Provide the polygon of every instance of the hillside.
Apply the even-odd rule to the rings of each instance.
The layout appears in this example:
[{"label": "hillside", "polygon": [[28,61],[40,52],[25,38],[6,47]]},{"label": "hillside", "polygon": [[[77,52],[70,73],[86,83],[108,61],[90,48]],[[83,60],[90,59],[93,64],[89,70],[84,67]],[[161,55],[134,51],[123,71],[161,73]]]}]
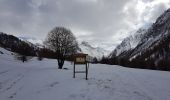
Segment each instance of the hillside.
[{"label": "hillside", "polygon": [[[169,49],[170,37],[170,9],[169,9],[161,15],[156,21],[147,31],[144,35],[137,47],[135,48],[133,53],[132,53],[130,57],[131,57],[131,61],[134,58],[138,57],[144,59],[142,60],[146,59],[150,59],[151,58],[155,60],[168,59],[170,58],[169,54],[170,48]],[[141,54],[145,55],[144,57],[140,57]]]},{"label": "hillside", "polygon": [[[145,70],[129,68],[125,68],[120,66],[115,65],[113,66],[109,65],[97,64],[90,64],[89,73],[89,80],[84,80],[85,74],[77,74],[75,79],[72,78],[72,71],[73,65],[69,62],[65,62],[64,68],[68,68],[68,70],[58,70],[56,66],[58,61],[50,59],[45,59],[42,61],[38,61],[35,57],[25,63],[14,59],[10,52],[4,49],[0,48],[0,51],[4,53],[0,55],[0,100],[55,100],[107,100],[150,100],[169,100],[170,96],[170,89],[169,85],[170,81],[170,72],[159,71]],[[79,68],[79,70],[83,70],[84,66],[78,66],[75,68]]]},{"label": "hillside", "polygon": [[118,45],[110,55],[110,57],[116,56],[120,56],[126,53],[127,53],[131,50],[135,48],[141,40],[144,34],[147,30],[147,28],[142,28],[138,29],[133,35],[131,35],[123,40],[121,43],[121,44]]},{"label": "hillside", "polygon": [[[138,37],[134,36],[136,38],[129,37],[127,38],[110,54],[111,58],[117,59],[116,60],[116,62],[121,65],[133,67],[134,66],[140,66],[140,68],[145,68],[161,70],[170,70],[170,47],[169,48],[170,42],[170,9],[169,9],[166,11],[161,15],[157,18],[156,22],[152,24],[149,28],[143,31],[139,32],[137,30],[137,36]],[[131,45],[135,43],[135,46]]]},{"label": "hillside", "polygon": [[35,56],[37,51],[39,48],[36,46],[34,44],[23,41],[17,37],[12,35],[7,34],[2,32],[0,32],[0,47],[6,48],[7,49],[13,52],[14,52],[24,55],[31,56]]},{"label": "hillside", "polygon": [[87,42],[84,41],[80,43],[79,46],[82,52],[87,54],[93,57],[95,57],[99,60],[104,56],[108,56],[108,55],[110,52],[104,49],[99,47],[94,47],[92,46]]}]

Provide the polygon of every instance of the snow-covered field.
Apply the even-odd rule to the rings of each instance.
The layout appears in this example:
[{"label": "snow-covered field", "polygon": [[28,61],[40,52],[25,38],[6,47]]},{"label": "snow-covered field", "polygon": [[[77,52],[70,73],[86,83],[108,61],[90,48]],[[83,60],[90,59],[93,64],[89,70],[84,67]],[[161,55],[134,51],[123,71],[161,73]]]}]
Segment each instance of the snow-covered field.
[{"label": "snow-covered field", "polygon": [[[1,48],[0,49],[4,54],[0,54],[0,100],[170,100],[170,72],[158,71],[146,70],[138,69],[126,68],[119,66],[96,64],[90,64],[89,73],[89,80],[85,80],[85,74],[76,74],[76,79],[72,78],[73,70],[72,72],[73,65],[69,62],[65,62],[64,68],[68,68],[68,70],[60,70],[56,68],[57,64],[56,60],[48,59],[43,59],[43,61],[38,61],[34,58],[25,63],[20,62],[22,61],[15,60],[11,53]],[[80,69],[83,69],[83,66],[76,66]]]}]

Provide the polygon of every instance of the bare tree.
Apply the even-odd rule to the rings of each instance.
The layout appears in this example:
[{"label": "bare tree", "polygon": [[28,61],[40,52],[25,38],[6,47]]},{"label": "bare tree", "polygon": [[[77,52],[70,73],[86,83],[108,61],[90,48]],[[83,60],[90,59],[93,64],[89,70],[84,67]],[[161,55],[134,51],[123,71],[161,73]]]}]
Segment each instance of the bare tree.
[{"label": "bare tree", "polygon": [[72,55],[72,54],[76,53],[78,48],[78,44],[75,37],[71,31],[63,27],[55,27],[55,28],[51,30],[48,34],[46,39],[44,43],[46,43],[44,44],[52,50],[56,52],[56,57],[58,61],[58,68],[61,69],[63,68],[61,67],[63,67],[66,56]]}]

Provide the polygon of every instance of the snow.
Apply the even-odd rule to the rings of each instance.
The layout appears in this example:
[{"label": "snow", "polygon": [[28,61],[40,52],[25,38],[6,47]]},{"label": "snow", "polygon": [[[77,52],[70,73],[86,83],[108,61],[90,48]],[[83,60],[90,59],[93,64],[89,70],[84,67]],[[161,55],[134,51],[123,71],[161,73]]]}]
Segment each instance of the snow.
[{"label": "snow", "polygon": [[[140,58],[137,56],[140,56],[142,54],[147,56],[145,59],[148,57],[151,57],[153,53],[156,56],[160,54],[161,54],[157,48],[155,48],[162,44],[164,40],[168,38],[169,34],[168,28],[169,30],[170,26],[170,9],[169,9],[163,13],[160,17],[158,17],[155,23],[149,25],[149,24],[144,27],[141,28],[132,35],[124,39],[121,44],[116,47],[114,51],[110,54],[110,57],[128,57],[130,61],[136,58]],[[168,55],[168,52],[164,52],[164,54]],[[162,57],[167,57],[163,55],[162,55]],[[149,53],[151,54],[146,54],[146,52]]]},{"label": "snow", "polygon": [[141,40],[138,44],[138,45],[133,51],[131,54],[130,60],[135,59],[132,57],[136,57],[141,54],[144,54],[149,51],[152,52],[150,56],[149,54],[148,57],[152,57],[153,58],[159,55],[161,56],[155,60],[157,61],[154,63],[156,63],[161,59],[159,58],[165,57],[165,54],[169,53],[165,51],[163,56],[160,52],[154,50],[153,52],[153,49],[157,49],[154,47],[159,47],[157,46],[162,45],[162,43],[167,37],[168,39],[169,33],[169,31],[168,30],[170,26],[170,20],[169,22],[170,16],[170,9],[169,9],[163,13],[156,21],[146,32]]},{"label": "snow", "polygon": [[[73,70],[72,71],[73,65],[69,62],[65,62],[64,68],[68,68],[68,70],[60,70],[56,68],[57,64],[56,60],[52,59],[43,59],[43,61],[39,61],[35,58],[32,59],[25,63],[14,59],[10,52],[0,48],[0,50],[5,54],[0,54],[0,100],[170,100],[170,72],[161,71],[145,70],[141,69],[125,68],[120,66],[114,65],[94,64],[90,64],[88,80],[85,80],[85,74],[76,74],[76,78],[72,78]],[[83,71],[84,67],[82,66],[75,66]]]},{"label": "snow", "polygon": [[43,41],[39,39],[37,39],[33,37],[19,37],[20,39],[27,42],[27,41],[33,43],[34,44],[38,44],[43,45]]},{"label": "snow", "polygon": [[93,57],[95,57],[99,60],[104,56],[109,56],[107,55],[111,52],[109,51],[99,47],[95,47],[91,46],[88,42],[82,41],[84,42],[79,43],[79,47],[81,48],[82,52],[87,54]]},{"label": "snow", "polygon": [[131,33],[134,35],[131,35],[125,38],[121,43],[122,44],[119,44],[111,54],[111,56],[118,56],[122,53],[133,49],[136,48],[137,44],[138,45],[142,38],[144,34],[150,26],[149,25],[146,27],[147,26],[139,28],[138,30],[134,31],[134,33]]},{"label": "snow", "polygon": [[17,37],[20,39],[23,41],[24,41],[29,44],[31,45],[35,45],[35,47],[43,48],[44,47],[43,42],[41,39],[37,39],[33,37]]}]

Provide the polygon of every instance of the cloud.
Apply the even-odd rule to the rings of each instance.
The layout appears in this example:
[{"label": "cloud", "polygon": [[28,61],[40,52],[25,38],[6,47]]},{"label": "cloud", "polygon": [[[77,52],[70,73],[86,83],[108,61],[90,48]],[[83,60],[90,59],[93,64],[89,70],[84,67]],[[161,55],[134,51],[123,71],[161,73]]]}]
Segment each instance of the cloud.
[{"label": "cloud", "polygon": [[108,46],[113,49],[117,44],[121,42],[123,38],[127,37],[129,34],[128,32],[141,26],[147,23],[154,22],[159,15],[168,8],[170,4],[169,0],[15,0],[15,2],[10,0],[0,0],[0,31],[10,33],[15,35],[33,37],[44,39],[49,31],[56,26],[63,26],[69,28],[75,35],[80,42],[84,40],[89,42],[95,45],[104,47]]}]

